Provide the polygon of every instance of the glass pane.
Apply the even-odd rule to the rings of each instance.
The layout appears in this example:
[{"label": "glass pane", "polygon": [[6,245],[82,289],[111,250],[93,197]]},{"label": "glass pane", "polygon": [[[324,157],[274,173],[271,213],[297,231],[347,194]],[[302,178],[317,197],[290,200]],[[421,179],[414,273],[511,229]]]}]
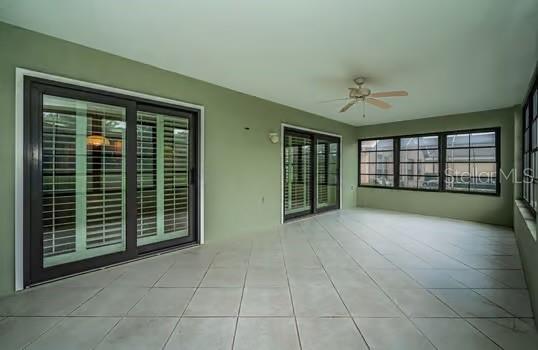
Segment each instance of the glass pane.
[{"label": "glass pane", "polygon": [[310,136],[300,136],[293,134],[286,134],[284,142],[284,192],[285,214],[291,214],[304,211],[311,209],[311,158],[312,146]]},{"label": "glass pane", "polygon": [[446,166],[446,175],[459,176],[470,176],[470,167],[469,163],[447,163]]},{"label": "glass pane", "polygon": [[418,179],[418,188],[425,189],[434,190],[438,190],[439,188],[439,179],[438,177],[426,176],[419,176]]},{"label": "glass pane", "polygon": [[437,163],[418,163],[418,174],[421,175],[438,176],[439,171]]},{"label": "glass pane", "polygon": [[361,164],[361,174],[392,174],[393,172],[393,164],[391,163],[371,163],[369,164]]},{"label": "glass pane", "polygon": [[377,150],[392,150],[393,148],[393,139],[384,139],[382,140],[378,140],[377,143]]},{"label": "glass pane", "polygon": [[417,182],[418,180],[416,176],[400,176],[399,181],[400,179],[399,185],[400,187],[405,188],[417,188]]},{"label": "glass pane", "polygon": [[469,161],[469,150],[470,149],[467,148],[463,149],[447,149],[446,152],[446,161],[449,162],[464,162]]},{"label": "glass pane", "polygon": [[531,155],[532,168],[529,173],[529,177],[530,176],[536,179],[537,177],[538,179],[538,152],[532,152]]},{"label": "glass pane", "polygon": [[393,152],[391,151],[386,151],[382,152],[377,152],[377,162],[393,162]]},{"label": "glass pane", "polygon": [[138,111],[137,116],[137,240],[138,246],[188,236],[189,232],[189,142],[189,119],[162,114]]},{"label": "glass pane", "polygon": [[403,175],[417,175],[417,163],[401,163],[400,166],[400,174]]},{"label": "glass pane", "polygon": [[376,149],[376,144],[377,144],[376,140],[370,140],[366,141],[361,141],[361,151],[375,151]]},{"label": "glass pane", "polygon": [[485,177],[496,176],[496,163],[471,163],[470,166],[471,176],[476,176]]},{"label": "glass pane", "polygon": [[378,163],[376,166],[376,174],[393,174],[394,169],[393,168],[393,164],[391,163]]},{"label": "glass pane", "polygon": [[338,166],[339,152],[338,142],[332,142],[327,140],[319,139],[317,146],[317,175],[316,179],[317,193],[317,207],[320,208],[337,205],[339,186],[339,170]]},{"label": "glass pane", "polygon": [[361,163],[375,162],[376,160],[376,152],[361,152]]},{"label": "glass pane", "polygon": [[379,186],[392,187],[393,185],[393,176],[379,175],[361,175],[361,183],[362,185],[375,186]]},{"label": "glass pane", "polygon": [[472,133],[470,137],[471,145],[471,146],[476,147],[489,147],[487,146],[495,147],[495,132],[483,132],[479,133]]},{"label": "glass pane", "polygon": [[413,150],[415,151],[400,151],[400,162],[414,162],[418,161],[418,150]]},{"label": "glass pane", "polygon": [[469,145],[469,134],[453,134],[451,135],[447,135],[447,148],[462,147],[468,147]]},{"label": "glass pane", "polygon": [[416,137],[412,137],[414,138],[401,138],[400,141],[400,149],[404,150],[409,149],[418,149],[418,138]]},{"label": "glass pane", "polygon": [[470,187],[470,191],[474,192],[495,193],[496,191],[496,178],[494,177],[482,177],[480,178],[471,178]]},{"label": "glass pane", "polygon": [[420,150],[419,151],[419,161],[424,162],[438,162],[438,150],[436,149],[422,149]]},{"label": "glass pane", "polygon": [[452,191],[469,191],[469,188],[470,178],[465,176],[447,176],[446,178],[445,176],[446,189]]},{"label": "glass pane", "polygon": [[538,118],[538,89],[536,89],[534,93],[533,102],[534,110],[534,114],[533,118],[535,119]]},{"label": "glass pane", "polygon": [[496,158],[496,148],[474,148],[470,150],[471,154],[471,161],[490,162],[495,162]]},{"label": "glass pane", "polygon": [[425,137],[420,137],[419,141],[420,149],[434,149],[438,148],[438,136],[423,136]]},{"label": "glass pane", "polygon": [[536,131],[537,133],[536,126],[536,120],[533,120],[531,125],[532,125],[531,133],[532,137],[532,141],[531,146],[532,144],[532,149],[535,149],[536,147]]},{"label": "glass pane", "polygon": [[389,187],[393,187],[393,176],[380,175],[376,175],[375,178],[376,185]]},{"label": "glass pane", "polygon": [[67,98],[43,95],[42,132],[42,171],[43,191],[42,196],[43,266],[48,267],[125,250],[125,190],[125,132],[126,109],[121,107]]}]

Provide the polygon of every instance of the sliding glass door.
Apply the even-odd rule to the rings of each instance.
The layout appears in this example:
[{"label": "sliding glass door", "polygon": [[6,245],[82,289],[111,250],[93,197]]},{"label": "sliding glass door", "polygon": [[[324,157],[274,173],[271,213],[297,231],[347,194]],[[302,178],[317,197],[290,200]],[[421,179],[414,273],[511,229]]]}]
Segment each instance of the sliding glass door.
[{"label": "sliding glass door", "polygon": [[197,111],[157,105],[123,96],[37,79],[26,79],[25,84],[25,217],[25,281],[26,285],[130,259],[151,251],[197,241],[197,198],[196,139]]},{"label": "sliding glass door", "polygon": [[324,135],[320,135],[317,137],[316,148],[316,167],[317,171],[316,192],[317,193],[316,204],[318,211],[324,209],[338,209],[339,201],[340,168],[339,161],[340,143],[338,138],[330,137]]},{"label": "sliding glass door", "polygon": [[286,128],[284,134],[283,157],[283,204],[285,220],[318,212],[339,208],[340,196],[340,138],[321,134]]},{"label": "sliding glass door", "polygon": [[44,94],[41,117],[42,130],[41,195],[41,218],[43,254],[43,264],[45,268],[125,250],[125,137],[126,107]]},{"label": "sliding glass door", "polygon": [[142,105],[138,107],[137,116],[137,246],[153,245],[172,240],[182,241],[189,238],[191,231],[191,209],[194,196],[190,169],[194,167],[195,154],[191,145],[191,122],[188,114],[168,109]]},{"label": "sliding glass door", "polygon": [[312,212],[312,154],[312,139],[311,135],[301,133],[287,130],[284,137],[284,215],[288,218],[304,215]]}]

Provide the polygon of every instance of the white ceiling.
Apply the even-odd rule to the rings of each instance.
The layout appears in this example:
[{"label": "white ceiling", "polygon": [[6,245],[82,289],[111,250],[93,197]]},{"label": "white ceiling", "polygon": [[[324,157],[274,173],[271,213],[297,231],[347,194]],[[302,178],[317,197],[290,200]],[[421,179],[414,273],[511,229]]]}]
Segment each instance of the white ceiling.
[{"label": "white ceiling", "polygon": [[[325,0],[174,0],[46,0],[0,0],[0,20],[125,57],[354,125],[371,124],[507,107],[521,102],[538,56],[537,46],[538,0]],[[362,119],[362,109],[356,107],[343,114],[337,112],[343,103],[319,103],[324,100],[345,97],[352,78],[365,75],[372,90],[409,90],[409,97],[385,99],[395,107],[387,112],[368,107],[366,119]]]}]

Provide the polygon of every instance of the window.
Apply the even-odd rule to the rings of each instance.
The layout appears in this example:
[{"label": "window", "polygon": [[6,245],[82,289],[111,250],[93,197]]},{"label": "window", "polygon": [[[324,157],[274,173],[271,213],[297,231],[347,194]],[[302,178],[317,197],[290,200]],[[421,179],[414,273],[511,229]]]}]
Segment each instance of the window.
[{"label": "window", "polygon": [[524,103],[523,112],[524,138],[523,155],[523,198],[528,205],[536,212],[538,202],[535,191],[538,181],[538,177],[537,173],[538,169],[538,149],[537,138],[538,128],[537,124],[538,112],[538,87],[536,83]]},{"label": "window", "polygon": [[407,188],[417,188],[429,190],[439,190],[439,155],[438,144],[439,136],[434,135],[432,136],[410,137],[400,138],[400,160],[399,186]]},{"label": "window", "polygon": [[484,131],[486,132],[463,133],[457,133],[446,135],[446,155],[445,188],[449,191],[496,193],[497,189],[497,164],[496,160],[497,156],[496,139],[495,131]]},{"label": "window", "polygon": [[499,142],[500,129],[495,129],[459,131],[405,136],[397,136],[389,138],[359,140],[360,154],[359,186],[369,186],[386,187],[410,190],[459,192],[500,195],[500,186],[498,177],[499,165]]},{"label": "window", "polygon": [[391,137],[387,139],[369,140],[361,141],[360,145],[361,149],[360,162],[360,183],[364,185],[386,187],[394,187],[394,141]]}]

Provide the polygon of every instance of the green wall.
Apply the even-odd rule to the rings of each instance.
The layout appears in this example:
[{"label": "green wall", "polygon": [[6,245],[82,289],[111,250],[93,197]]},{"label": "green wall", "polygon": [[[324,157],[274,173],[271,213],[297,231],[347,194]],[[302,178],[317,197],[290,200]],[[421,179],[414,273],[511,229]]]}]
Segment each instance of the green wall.
[{"label": "green wall", "polygon": [[[512,226],[513,208],[513,187],[510,179],[501,178],[501,197],[471,194],[461,194],[441,192],[428,192],[374,188],[359,187],[357,193],[357,205],[367,207],[404,211],[421,214],[447,217],[489,223]],[[358,138],[364,138],[413,134],[444,131],[494,127],[501,127],[501,168],[507,175],[513,167],[514,155],[514,141],[513,108],[439,117],[359,127],[357,131]]]},{"label": "green wall", "polygon": [[210,241],[247,231],[260,232],[279,223],[280,217],[280,144],[271,144],[267,137],[269,132],[280,131],[281,122],[307,127],[343,135],[343,206],[347,208],[355,206],[356,196],[354,189],[357,177],[357,155],[356,132],[354,127],[194,79],[99,51],[26,30],[0,23],[0,161],[3,167],[0,179],[0,194],[2,198],[0,205],[0,295],[11,293],[14,288],[14,189],[15,68],[20,67],[71,78],[198,104],[205,106],[205,191],[206,239]]}]

